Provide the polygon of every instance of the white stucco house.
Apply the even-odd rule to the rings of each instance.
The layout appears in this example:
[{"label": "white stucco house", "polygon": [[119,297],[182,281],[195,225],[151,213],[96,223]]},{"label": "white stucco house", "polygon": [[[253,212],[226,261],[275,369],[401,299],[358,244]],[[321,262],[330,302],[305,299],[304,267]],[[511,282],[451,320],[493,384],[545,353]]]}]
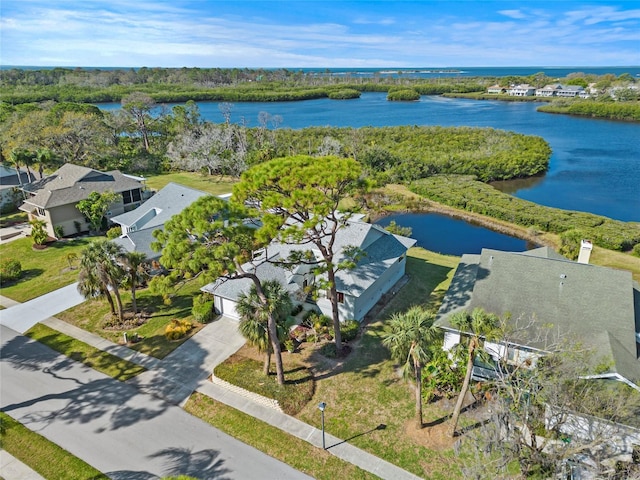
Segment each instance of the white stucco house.
[{"label": "white stucco house", "polygon": [[[351,218],[346,226],[338,230],[334,248],[338,253],[348,246],[358,246],[364,254],[354,269],[339,271],[336,275],[340,317],[342,321],[352,319],[362,321],[365,316],[384,294],[391,290],[405,274],[407,249],[415,245],[416,240],[410,238],[392,234],[381,227],[362,221],[362,217]],[[316,281],[310,265],[301,265],[292,270],[287,269],[274,263],[281,259],[286,259],[291,251],[295,249],[312,251],[318,260],[322,257],[309,246],[290,245],[273,242],[253,262],[243,265],[246,270],[254,271],[261,280],[277,280],[289,291],[295,303],[304,303],[307,299],[306,287]],[[214,303],[217,313],[236,319],[240,319],[235,307],[240,295],[249,291],[252,283],[249,279],[220,279],[201,288],[214,296]],[[331,303],[320,291],[320,296],[314,302],[322,313],[331,316]]]}]

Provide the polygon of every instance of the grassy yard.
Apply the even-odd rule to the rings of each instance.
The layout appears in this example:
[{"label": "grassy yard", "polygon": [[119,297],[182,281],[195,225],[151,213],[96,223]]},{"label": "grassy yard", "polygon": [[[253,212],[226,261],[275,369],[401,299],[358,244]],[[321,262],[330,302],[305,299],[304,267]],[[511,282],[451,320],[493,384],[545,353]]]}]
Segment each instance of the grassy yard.
[{"label": "grassy yard", "polygon": [[45,478],[51,480],[83,479],[90,480],[107,480],[108,477],[75,456],[38,434],[30,430],[3,412],[0,412],[0,430],[1,448],[29,466]]},{"label": "grassy yard", "polygon": [[186,411],[202,419],[220,430],[313,477],[320,480],[345,479],[374,479],[378,477],[342,460],[319,448],[314,447],[305,441],[291,435],[284,433],[279,429],[198,393],[194,393],[189,400],[185,407]]},{"label": "grassy yard", "polygon": [[0,215],[0,228],[8,227],[14,225],[18,223],[24,223],[28,221],[27,213],[19,211],[16,212],[8,213]]},{"label": "grassy yard", "polygon": [[102,351],[73,338],[59,332],[42,324],[37,324],[25,333],[25,335],[76,361],[80,362],[89,367],[106,374],[119,381],[125,381],[145,371],[145,368],[133,363],[119,358],[109,353]]},{"label": "grassy yard", "polygon": [[[198,285],[192,282],[180,290],[179,295],[175,296],[170,305],[165,305],[161,296],[153,294],[147,289],[137,291],[136,296],[139,311],[145,311],[149,316],[144,324],[136,328],[123,329],[110,329],[104,327],[104,321],[109,315],[109,306],[106,300],[100,299],[89,300],[77,306],[56,315],[58,318],[116,343],[121,342],[124,331],[130,336],[135,333],[143,337],[142,341],[128,346],[131,348],[157,358],[163,358],[171,352],[203,326],[193,321],[194,326],[189,335],[178,340],[171,341],[167,340],[164,334],[167,325],[173,318],[192,320],[191,316],[192,300],[199,290]],[[121,294],[125,308],[130,308],[130,294],[122,290]]]},{"label": "grassy yard", "polygon": [[[332,360],[321,356],[310,347],[305,347],[300,354],[284,354],[285,367],[302,361],[313,369],[316,377],[316,389],[313,397],[295,417],[320,429],[320,418],[316,404],[324,401],[328,404],[325,417],[328,432],[405,469],[425,478],[450,478],[458,476],[462,460],[454,455],[451,440],[442,437],[443,421],[451,411],[450,405],[426,404],[424,410],[424,420],[435,427],[416,431],[414,424],[414,395],[408,384],[397,375],[397,371],[381,341],[385,319],[394,312],[406,310],[410,305],[421,304],[431,309],[437,308],[459,261],[457,257],[439,255],[420,248],[412,248],[408,254],[407,273],[411,279],[367,325],[360,340],[354,343],[352,352],[345,361]],[[217,416],[220,405],[194,397],[196,407],[187,407],[193,413],[206,419]],[[249,429],[238,438],[249,443],[259,442],[261,433]],[[328,475],[332,478],[348,478],[342,471],[335,471]],[[463,425],[471,422],[468,418],[462,418]]]},{"label": "grassy yard", "polygon": [[146,184],[151,188],[155,190],[159,190],[171,182],[177,183],[188,187],[206,192],[216,195],[231,193],[233,185],[237,180],[226,177],[202,175],[198,173],[184,172],[177,172],[151,176],[146,179]]},{"label": "grassy yard", "polygon": [[81,250],[91,242],[92,238],[82,238],[66,241],[58,241],[51,244],[44,250],[33,250],[31,238],[23,238],[0,245],[0,256],[4,259],[18,259],[22,265],[23,277],[17,282],[0,287],[0,294],[19,302],[24,302],[55,290],[77,281],[78,270],[70,268],[66,255],[75,253],[79,258]]}]

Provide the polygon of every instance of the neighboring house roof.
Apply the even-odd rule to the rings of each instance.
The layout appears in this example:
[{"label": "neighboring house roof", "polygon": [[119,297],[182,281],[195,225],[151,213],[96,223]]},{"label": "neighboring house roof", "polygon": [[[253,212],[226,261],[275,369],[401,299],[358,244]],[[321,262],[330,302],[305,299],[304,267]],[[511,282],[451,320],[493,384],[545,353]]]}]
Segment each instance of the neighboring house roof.
[{"label": "neighboring house roof", "polygon": [[[535,319],[538,327],[551,324],[589,348],[593,348],[597,356],[614,360],[613,371],[634,382],[640,381],[640,348],[636,334],[640,329],[640,287],[633,280],[630,272],[570,261],[547,248],[520,253],[483,249],[480,255],[463,255],[437,316],[436,325],[446,329],[455,330],[449,322],[450,316],[459,310],[471,311],[477,307],[501,316],[509,313],[514,321]],[[512,340],[522,345],[544,350],[545,346],[541,341],[531,341],[531,332],[524,331]]]},{"label": "neighboring house roof", "polygon": [[[342,250],[348,246],[356,246],[363,250],[364,254],[354,269],[339,271],[336,275],[336,286],[338,291],[357,297],[368,288],[411,247],[416,244],[416,240],[410,238],[392,234],[380,227],[360,220],[360,216],[349,220],[346,226],[339,228],[334,245],[334,252],[338,252],[333,262],[338,263],[343,259]],[[295,282],[296,268],[291,271],[263,260],[255,270],[261,280],[276,279],[293,293],[301,289]],[[228,299],[235,300],[250,287],[250,280],[219,281],[203,287],[207,291]],[[268,261],[275,262],[286,259],[293,250],[315,250],[314,246],[307,244],[301,246],[272,242],[267,249]],[[321,259],[319,252],[315,252],[316,258]],[[248,263],[245,268],[252,268]]]},{"label": "neighboring house roof", "polygon": [[51,175],[43,179],[28,184],[23,187],[25,191],[36,195],[27,199],[26,203],[45,209],[75,203],[87,198],[90,193],[94,191],[101,193],[107,191],[122,192],[142,187],[140,181],[117,170],[106,172],[102,172],[85,167],[67,163]]},{"label": "neighboring house roof", "polygon": [[110,220],[121,225],[125,233],[114,241],[128,251],[144,252],[148,259],[155,259],[161,257],[161,252],[156,252],[149,247],[155,239],[152,233],[156,230],[162,230],[166,222],[173,216],[180,213],[186,208],[201,197],[211,194],[170,182],[163,188],[136,209],[114,217]]},{"label": "neighboring house roof", "polygon": [[128,252],[138,251],[145,254],[147,259],[150,260],[156,259],[161,256],[161,252],[157,252],[151,249],[151,243],[156,240],[153,236],[153,232],[156,230],[163,230],[162,226],[159,227],[149,228],[138,231],[129,232],[113,240],[113,242],[123,247]]},{"label": "neighboring house roof", "polygon": [[133,210],[111,218],[111,221],[128,228],[135,227],[136,230],[140,230],[150,228],[154,229],[162,225],[174,215],[180,213],[187,207],[201,197],[211,195],[207,193],[171,182],[137,208]]}]

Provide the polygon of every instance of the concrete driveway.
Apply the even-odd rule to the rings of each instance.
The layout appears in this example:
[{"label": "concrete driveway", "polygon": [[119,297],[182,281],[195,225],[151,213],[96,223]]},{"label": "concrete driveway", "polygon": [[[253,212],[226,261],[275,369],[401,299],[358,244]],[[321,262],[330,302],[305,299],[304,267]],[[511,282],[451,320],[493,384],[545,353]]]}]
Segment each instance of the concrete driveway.
[{"label": "concrete driveway", "polygon": [[115,380],[58,354],[43,345],[28,339],[5,327],[0,325],[0,377],[2,381],[2,394],[0,398],[0,409],[23,424],[64,448],[114,479],[150,480],[165,476],[189,475],[197,478],[244,479],[308,479],[309,477],[212,427],[181,409],[156,397],[142,393],[133,386]]},{"label": "concrete driveway", "polygon": [[23,333],[36,324],[63,311],[80,304],[85,301],[84,297],[77,292],[77,282],[24,303],[15,305],[0,311],[0,325],[6,326],[19,333]]}]

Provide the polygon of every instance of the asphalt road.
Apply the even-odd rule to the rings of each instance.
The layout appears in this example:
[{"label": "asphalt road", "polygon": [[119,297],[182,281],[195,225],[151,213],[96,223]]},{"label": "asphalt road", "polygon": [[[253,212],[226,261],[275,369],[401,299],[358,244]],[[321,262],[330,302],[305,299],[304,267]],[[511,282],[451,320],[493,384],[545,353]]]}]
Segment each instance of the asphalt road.
[{"label": "asphalt road", "polygon": [[149,480],[165,476],[188,475],[203,479],[308,479],[309,477],[212,427],[177,407],[152,396],[140,393],[135,387],[115,380],[56,353],[41,344],[31,341],[5,326],[0,326],[0,409],[30,428],[71,452],[115,480]]}]

